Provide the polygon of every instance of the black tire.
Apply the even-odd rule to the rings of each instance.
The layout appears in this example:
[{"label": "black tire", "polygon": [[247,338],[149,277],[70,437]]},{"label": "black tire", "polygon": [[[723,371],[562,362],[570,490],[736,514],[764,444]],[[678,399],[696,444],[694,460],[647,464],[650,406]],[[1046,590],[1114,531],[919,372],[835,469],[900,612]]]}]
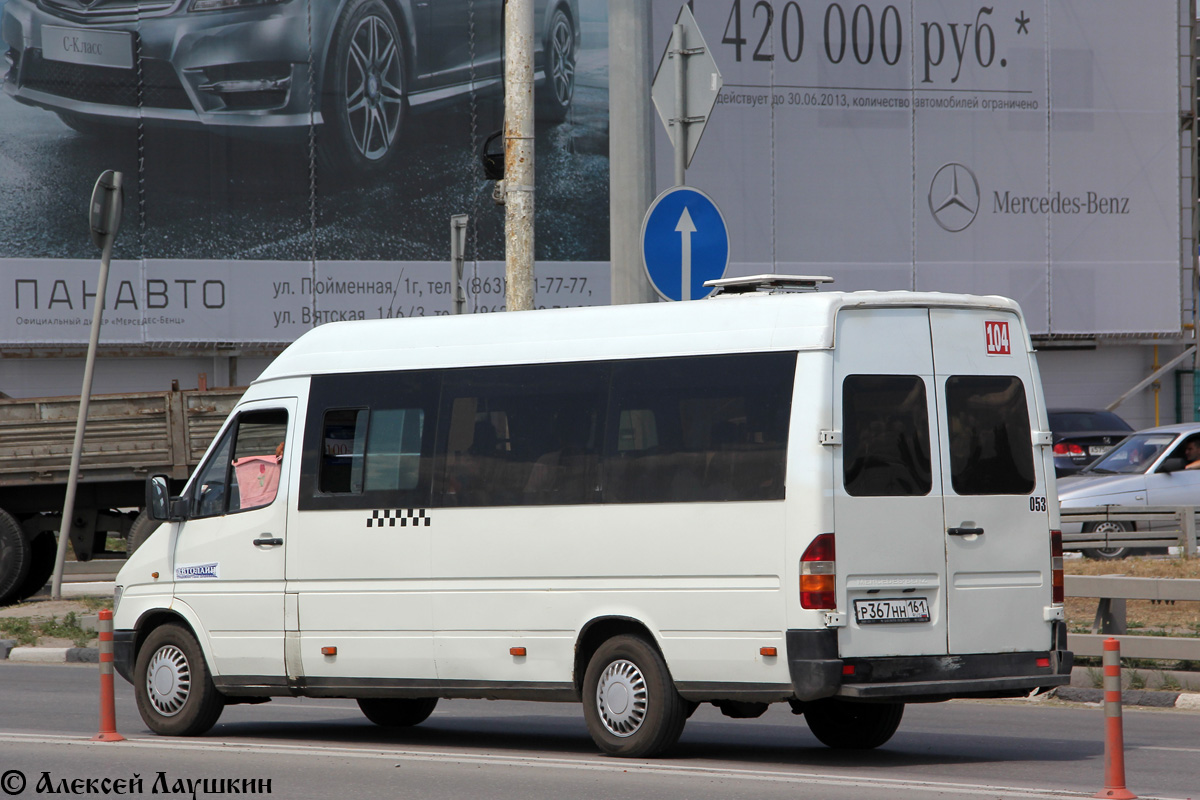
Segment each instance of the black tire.
[{"label": "black tire", "polygon": [[554,11],[543,53],[545,78],[542,85],[538,87],[536,117],[538,121],[558,123],[566,119],[572,102],[575,86],[577,46],[574,27],[570,18],[564,10],[560,8]]},{"label": "black tire", "polygon": [[439,698],[361,698],[356,701],[367,719],[379,726],[387,728],[398,728],[411,727],[422,723],[431,715],[437,704]]},{"label": "black tire", "polygon": [[30,546],[20,525],[14,517],[0,508],[0,605],[6,605],[19,600],[17,596],[30,570],[33,559]]},{"label": "black tire", "polygon": [[53,574],[57,553],[57,537],[49,531],[40,531],[28,543],[31,559],[30,568],[25,578],[16,591],[15,602],[20,602],[32,596],[41,590]]},{"label": "black tire", "polygon": [[603,642],[589,662],[583,682],[583,702],[585,719],[590,735],[601,750],[610,755],[625,757],[653,757],[666,751],[678,742],[688,716],[688,705],[676,690],[666,665],[658,650],[639,636],[620,635]]},{"label": "black tire", "polygon": [[[1132,548],[1123,546],[1102,548],[1088,548],[1081,551],[1085,557],[1096,560],[1112,560],[1121,559],[1132,554]],[[1104,521],[1100,522],[1085,523],[1082,531],[1103,533],[1126,532],[1135,530],[1135,526],[1132,522],[1116,521]]]},{"label": "black tire", "polygon": [[351,0],[344,11],[333,38],[325,69],[322,109],[324,123],[318,137],[320,165],[333,182],[338,183],[350,174],[372,174],[384,170],[393,159],[399,144],[401,129],[407,115],[403,42],[393,15],[384,0]]},{"label": "black tire", "polygon": [[143,509],[132,522],[127,538],[126,552],[128,556],[133,554],[149,537],[161,525],[161,521],[150,518],[147,510]]},{"label": "black tire", "polygon": [[904,703],[855,703],[833,698],[828,698],[805,704],[804,716],[812,733],[825,745],[832,748],[864,750],[877,748],[887,742],[896,731],[902,718]]},{"label": "black tire", "polygon": [[215,688],[198,642],[188,630],[177,624],[165,624],[151,632],[138,652],[133,679],[138,710],[143,720],[152,731],[160,735],[193,736],[205,733],[215,725],[224,708],[224,699]]}]

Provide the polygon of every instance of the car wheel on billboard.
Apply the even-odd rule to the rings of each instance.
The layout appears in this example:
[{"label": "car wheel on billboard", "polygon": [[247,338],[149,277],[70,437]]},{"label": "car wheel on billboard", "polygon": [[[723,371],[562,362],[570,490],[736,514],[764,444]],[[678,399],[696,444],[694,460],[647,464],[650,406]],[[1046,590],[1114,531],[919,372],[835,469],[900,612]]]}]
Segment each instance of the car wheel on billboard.
[{"label": "car wheel on billboard", "polygon": [[554,11],[545,48],[546,76],[538,94],[538,120],[558,123],[566,119],[573,97],[575,82],[576,58],[576,43],[572,21],[563,9],[559,8]]},{"label": "car wheel on billboard", "polygon": [[405,113],[403,44],[393,15],[383,0],[353,0],[347,7],[334,35],[326,71],[323,106],[324,128],[319,154],[322,164],[335,179],[348,173],[367,174],[384,169],[394,156]]}]

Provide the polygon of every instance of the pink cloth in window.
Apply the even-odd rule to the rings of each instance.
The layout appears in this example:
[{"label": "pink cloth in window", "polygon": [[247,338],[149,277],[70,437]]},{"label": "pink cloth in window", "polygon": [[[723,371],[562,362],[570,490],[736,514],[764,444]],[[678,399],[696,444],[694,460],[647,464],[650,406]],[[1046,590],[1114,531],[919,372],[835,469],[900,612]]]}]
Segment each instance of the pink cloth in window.
[{"label": "pink cloth in window", "polygon": [[240,509],[246,509],[269,505],[277,494],[281,470],[280,459],[273,455],[246,456],[233,462],[240,498]]}]

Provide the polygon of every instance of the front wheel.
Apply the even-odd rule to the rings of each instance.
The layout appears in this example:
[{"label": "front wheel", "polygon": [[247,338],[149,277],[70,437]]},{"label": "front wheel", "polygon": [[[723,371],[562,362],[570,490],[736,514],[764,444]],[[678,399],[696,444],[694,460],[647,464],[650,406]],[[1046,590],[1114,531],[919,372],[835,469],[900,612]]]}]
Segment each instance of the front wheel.
[{"label": "front wheel", "polygon": [[904,703],[854,703],[834,698],[828,698],[805,705],[804,716],[812,733],[826,746],[837,749],[874,749],[886,743],[898,729],[904,710]]},{"label": "front wheel", "polygon": [[322,106],[324,121],[319,154],[334,179],[343,178],[345,172],[364,174],[382,170],[394,157],[405,112],[403,44],[393,14],[382,0],[353,0],[347,6],[336,32],[326,68],[325,90]]},{"label": "front wheel", "polygon": [[359,698],[357,703],[368,720],[382,727],[393,728],[411,727],[422,723],[430,716],[437,704],[439,698]]},{"label": "front wheel", "polygon": [[166,624],[152,631],[138,653],[133,680],[138,710],[144,722],[153,732],[164,735],[191,736],[203,734],[213,727],[224,709],[224,699],[215,688],[198,642],[191,633],[180,625]]},{"label": "front wheel", "polygon": [[665,662],[655,648],[639,636],[620,635],[606,641],[592,657],[585,672],[583,692],[585,718],[589,732],[600,749],[611,755],[626,757],[651,757],[666,751],[678,741],[688,716],[688,706],[675,689]]},{"label": "front wheel", "polygon": [[[1131,548],[1124,546],[1113,546],[1101,548],[1088,548],[1082,550],[1083,555],[1088,558],[1098,560],[1114,560],[1124,558],[1131,554]],[[1084,532],[1092,532],[1104,535],[1131,531],[1135,529],[1132,523],[1120,521],[1104,521],[1096,523],[1085,523]]]}]

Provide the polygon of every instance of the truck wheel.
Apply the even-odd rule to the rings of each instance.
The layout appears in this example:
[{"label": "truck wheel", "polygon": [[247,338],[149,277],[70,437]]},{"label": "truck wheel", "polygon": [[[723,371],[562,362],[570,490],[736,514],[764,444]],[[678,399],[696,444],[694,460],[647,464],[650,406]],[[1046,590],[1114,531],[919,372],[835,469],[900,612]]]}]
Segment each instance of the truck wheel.
[{"label": "truck wheel", "polygon": [[19,523],[7,512],[0,509],[0,605],[5,605],[18,600],[18,592],[30,570],[32,558],[32,552]]},{"label": "truck wheel", "polygon": [[42,589],[53,574],[57,553],[57,538],[52,532],[43,531],[38,533],[29,541],[28,545],[31,556],[30,568],[24,580],[16,591],[15,600],[19,602],[31,597]]},{"label": "truck wheel", "polygon": [[379,726],[387,728],[400,728],[418,725],[430,716],[438,702],[438,698],[361,698],[356,701],[367,719]]},{"label": "truck wheel", "polygon": [[190,632],[177,624],[165,624],[151,632],[138,653],[133,680],[138,710],[143,720],[152,731],[161,735],[192,736],[203,734],[213,727],[224,708],[224,699],[215,688],[198,642]]},{"label": "truck wheel", "polygon": [[151,519],[147,510],[143,509],[136,517],[131,525],[127,538],[127,557],[135,552],[161,524],[161,521]]},{"label": "truck wheel", "polygon": [[881,746],[891,738],[899,726],[904,710],[904,703],[853,703],[834,698],[826,698],[805,705],[804,716],[812,733],[826,746],[837,749],[871,749]]},{"label": "truck wheel", "polygon": [[678,741],[687,719],[687,705],[675,688],[664,660],[655,648],[639,636],[621,635],[605,641],[590,660],[585,675],[583,689],[584,715],[590,735],[601,750],[611,755],[626,757],[651,757],[669,749]]},{"label": "truck wheel", "polygon": [[406,114],[404,57],[403,43],[392,13],[384,0],[352,0],[347,5],[333,37],[333,42],[325,68],[323,108],[324,124],[318,134],[319,156],[330,179],[335,181],[351,173],[361,174],[378,173],[392,160],[398,147],[400,131]]},{"label": "truck wheel", "polygon": [[[1114,547],[1082,549],[1082,554],[1088,558],[1098,560],[1113,560],[1123,558],[1131,554],[1131,548],[1123,546],[1114,546]],[[1105,521],[1096,523],[1086,523],[1083,528],[1083,532],[1094,532],[1103,534],[1127,532],[1135,529],[1132,523],[1120,521]]]}]

